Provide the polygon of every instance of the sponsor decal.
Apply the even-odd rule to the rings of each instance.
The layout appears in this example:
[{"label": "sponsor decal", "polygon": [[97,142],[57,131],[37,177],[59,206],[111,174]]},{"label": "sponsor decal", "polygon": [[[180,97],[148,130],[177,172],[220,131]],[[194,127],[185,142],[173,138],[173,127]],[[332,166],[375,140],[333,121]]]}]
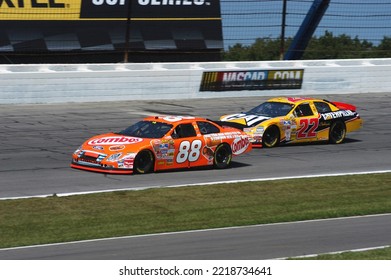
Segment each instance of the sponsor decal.
[{"label": "sponsor decal", "polygon": [[213,133],[209,134],[204,136],[205,141],[208,146],[214,146],[223,141],[220,140],[230,139],[234,139],[241,136],[243,134],[239,131],[235,131],[231,132],[215,133]]},{"label": "sponsor decal", "polygon": [[123,145],[117,145],[113,146],[110,146],[109,149],[111,151],[119,151],[125,149],[125,146]]},{"label": "sponsor decal", "polygon": [[249,115],[242,113],[238,114],[235,114],[226,116],[220,120],[225,121],[230,121],[234,120],[243,119],[245,123],[244,124],[248,126],[253,126],[257,125],[262,122],[271,118],[269,117],[258,115]]},{"label": "sponsor decal", "polygon": [[135,156],[136,158],[136,153],[127,153],[122,159],[118,161],[118,168],[124,168],[133,169],[134,162]]},{"label": "sponsor decal", "polygon": [[311,98],[309,97],[288,97],[287,100],[291,102],[295,102],[307,100],[311,100]]},{"label": "sponsor decal", "polygon": [[110,145],[115,144],[119,145],[128,144],[134,144],[143,141],[143,139],[142,138],[123,136],[111,136],[107,137],[97,138],[91,140],[86,144],[91,145]]},{"label": "sponsor decal", "polygon": [[242,137],[238,138],[236,137],[231,146],[232,152],[234,155],[238,155],[243,153],[248,148],[250,144],[249,137]]},{"label": "sponsor decal", "polygon": [[152,146],[155,153],[157,159],[172,159],[174,156],[175,149],[174,145],[174,141],[172,139],[168,140],[166,139],[160,140],[156,139],[151,141],[151,146]]},{"label": "sponsor decal", "polygon": [[355,116],[355,112],[354,112],[350,110],[340,110],[342,111],[330,112],[326,113],[322,113],[321,115],[324,120],[336,119],[337,118],[348,117]]},{"label": "sponsor decal", "polygon": [[118,160],[122,155],[122,153],[115,153],[117,154],[110,155],[106,160],[111,162],[118,161]]},{"label": "sponsor decal", "polygon": [[261,90],[284,89],[301,89],[303,80],[304,69],[293,69],[289,70],[258,70],[236,71],[228,71],[204,72],[201,80],[200,91],[226,91],[249,90]]},{"label": "sponsor decal", "polygon": [[104,150],[104,147],[102,146],[93,146],[92,148],[96,150]]},{"label": "sponsor decal", "polygon": [[161,118],[166,121],[169,122],[175,122],[183,120],[193,120],[194,118],[195,117],[187,116],[162,116],[158,117]]}]

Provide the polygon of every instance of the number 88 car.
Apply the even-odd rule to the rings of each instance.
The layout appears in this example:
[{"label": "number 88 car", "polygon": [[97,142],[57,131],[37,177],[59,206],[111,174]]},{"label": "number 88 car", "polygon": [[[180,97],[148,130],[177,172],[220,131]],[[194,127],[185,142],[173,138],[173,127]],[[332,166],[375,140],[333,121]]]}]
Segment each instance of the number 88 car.
[{"label": "number 88 car", "polygon": [[117,133],[111,133],[95,136],[84,142],[72,155],[71,167],[84,170],[115,174],[147,173],[155,171],[203,166],[213,166],[220,169],[230,167],[232,157],[249,152],[252,148],[248,135],[241,130],[202,118],[194,117],[170,116],[151,116]]},{"label": "number 88 car", "polygon": [[348,132],[356,131],[362,127],[362,120],[353,105],[339,102],[330,102],[325,100],[313,98],[280,97],[276,98],[272,98],[247,112],[222,116],[219,120],[227,122],[233,122],[250,136],[250,140],[255,147],[274,147],[281,144],[322,141],[328,141],[331,143],[338,144],[343,142]]}]

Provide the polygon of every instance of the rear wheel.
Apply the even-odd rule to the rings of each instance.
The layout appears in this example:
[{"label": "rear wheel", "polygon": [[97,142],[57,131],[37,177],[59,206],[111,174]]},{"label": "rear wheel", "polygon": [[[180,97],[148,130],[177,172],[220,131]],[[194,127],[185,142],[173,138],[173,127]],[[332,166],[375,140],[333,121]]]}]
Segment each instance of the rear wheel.
[{"label": "rear wheel", "polygon": [[232,151],[229,145],[225,143],[223,143],[217,147],[214,153],[214,167],[218,168],[219,169],[223,169],[229,167],[232,159]]},{"label": "rear wheel", "polygon": [[134,161],[134,170],[136,173],[143,174],[152,172],[154,167],[154,157],[151,151],[149,150],[144,150],[140,152],[139,152],[136,157]]},{"label": "rear wheel", "polygon": [[278,127],[274,126],[270,126],[264,133],[262,139],[262,146],[267,148],[271,148],[276,146],[279,144],[280,138],[280,133]]},{"label": "rear wheel", "polygon": [[338,121],[333,123],[332,123],[330,128],[329,135],[329,142],[333,144],[339,144],[343,142],[345,138],[346,134],[346,128],[344,123],[340,121]]}]

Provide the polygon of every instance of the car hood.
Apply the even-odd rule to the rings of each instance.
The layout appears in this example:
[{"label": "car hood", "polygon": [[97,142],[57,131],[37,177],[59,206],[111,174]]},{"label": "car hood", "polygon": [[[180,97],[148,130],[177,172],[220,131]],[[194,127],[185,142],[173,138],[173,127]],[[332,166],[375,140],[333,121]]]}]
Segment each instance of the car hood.
[{"label": "car hood", "polygon": [[270,117],[262,115],[252,114],[242,113],[237,114],[225,115],[220,118],[221,121],[234,122],[239,123],[245,125],[249,127],[255,126],[267,120],[271,119]]},{"label": "car hood", "polygon": [[91,138],[84,142],[81,148],[85,150],[95,151],[97,153],[103,153],[108,155],[116,153],[123,151],[130,152],[136,152],[145,145],[150,142],[150,139],[145,139],[137,137],[129,136],[122,135],[113,133],[106,133],[108,134],[103,134],[95,136]]}]

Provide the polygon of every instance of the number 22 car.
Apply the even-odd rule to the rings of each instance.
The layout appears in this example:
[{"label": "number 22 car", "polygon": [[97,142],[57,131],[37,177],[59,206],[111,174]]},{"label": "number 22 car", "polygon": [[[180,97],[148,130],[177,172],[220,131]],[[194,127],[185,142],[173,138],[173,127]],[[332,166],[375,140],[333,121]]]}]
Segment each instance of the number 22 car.
[{"label": "number 22 car", "polygon": [[205,166],[213,166],[220,169],[229,167],[233,156],[240,155],[251,151],[252,147],[247,134],[238,129],[226,126],[222,126],[215,122],[203,118],[175,116],[150,116],[117,133],[111,133],[95,136],[84,142],[72,155],[71,167],[84,170],[115,174],[149,173],[154,171]]},{"label": "number 22 car", "polygon": [[356,107],[350,104],[338,102],[330,102],[325,100],[313,98],[280,97],[276,98],[272,98],[247,112],[222,116],[219,120],[227,122],[233,122],[250,136],[250,140],[255,147],[274,147],[280,144],[296,143],[320,141],[328,141],[331,143],[338,144],[343,142],[348,132],[356,131],[362,127],[362,120],[360,116],[356,111]]}]

